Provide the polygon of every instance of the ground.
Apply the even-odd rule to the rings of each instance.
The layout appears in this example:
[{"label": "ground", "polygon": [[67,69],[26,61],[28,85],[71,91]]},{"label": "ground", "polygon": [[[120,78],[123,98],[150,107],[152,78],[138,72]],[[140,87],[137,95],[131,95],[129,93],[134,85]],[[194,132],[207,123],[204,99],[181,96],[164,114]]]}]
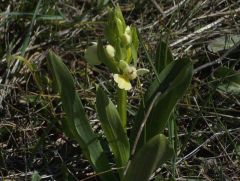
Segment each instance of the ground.
[{"label": "ground", "polygon": [[[94,109],[95,105],[95,90],[96,84],[101,84],[110,92],[114,92],[112,76],[103,65],[95,67],[87,64],[84,58],[84,50],[93,42],[103,35],[103,25],[106,18],[107,6],[97,7],[95,1],[58,0],[40,1],[9,0],[0,2],[0,128],[0,180],[29,180],[34,171],[38,171],[43,180],[60,180],[68,177],[74,180],[97,180],[92,169],[76,143],[63,134],[60,121],[64,116],[56,89],[46,61],[46,54],[51,49],[60,56],[71,71],[76,81],[76,87],[83,102],[87,114],[96,133],[102,134]],[[190,86],[184,97],[180,100],[174,112],[177,129],[177,138],[175,142],[177,146],[176,158],[157,170],[153,177],[160,180],[212,180],[240,180],[240,96],[239,59],[240,55],[239,46],[240,2],[235,0],[168,0],[164,1],[154,0],[146,0],[136,1],[109,1],[108,6],[119,3],[127,23],[135,25],[138,29],[142,40],[138,54],[139,66],[151,69],[148,57],[142,47],[146,46],[151,59],[154,63],[157,44],[161,38],[168,42],[175,59],[188,56],[194,64],[194,75]],[[155,75],[151,73],[141,79],[142,88],[139,84],[128,93],[129,97],[129,117],[133,116],[137,109],[141,90],[145,90]],[[236,81],[231,86],[231,92],[227,87],[223,88],[227,75],[216,76],[220,67],[226,67],[236,72]]]}]

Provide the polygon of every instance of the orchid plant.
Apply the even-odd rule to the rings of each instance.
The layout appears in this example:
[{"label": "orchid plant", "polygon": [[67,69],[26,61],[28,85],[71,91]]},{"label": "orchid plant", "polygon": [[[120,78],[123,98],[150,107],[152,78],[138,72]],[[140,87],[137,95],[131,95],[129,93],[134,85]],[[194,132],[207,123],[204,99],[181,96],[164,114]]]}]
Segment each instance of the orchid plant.
[{"label": "orchid plant", "polygon": [[156,72],[156,78],[149,87],[144,97],[133,121],[132,129],[128,132],[127,129],[127,92],[133,88],[132,81],[138,77],[144,75],[150,71],[143,68],[137,68],[137,55],[139,43],[137,29],[133,26],[126,25],[119,5],[109,11],[104,33],[106,41],[99,40],[87,48],[84,56],[86,61],[93,66],[103,64],[109,69],[116,84],[117,94],[117,106],[113,103],[100,86],[97,86],[96,99],[96,109],[99,120],[114,160],[114,167],[111,167],[109,159],[106,155],[99,138],[93,131],[84,110],[84,107],[78,94],[75,89],[73,78],[67,68],[56,54],[52,52],[48,53],[49,66],[52,72],[56,82],[66,116],[61,122],[65,134],[76,141],[81,148],[83,153],[94,169],[101,180],[106,181],[111,181],[115,180],[128,181],[136,180],[141,181],[148,181],[155,170],[174,155],[174,150],[168,139],[163,133],[173,109],[186,90],[192,78],[192,64],[188,59],[178,60],[173,60],[171,52],[167,45],[164,41],[160,41],[157,49],[155,66]]},{"label": "orchid plant", "polygon": [[[137,62],[137,53],[139,41],[138,40],[137,32],[135,27],[126,25],[126,24],[121,11],[119,7],[116,7],[115,9],[109,12],[108,19],[106,24],[104,33],[108,43],[105,47],[100,39],[97,44],[95,41],[92,46],[88,47],[85,52],[85,60],[90,64],[94,65],[98,65],[102,63],[106,65],[113,74],[113,80],[117,83],[118,95],[118,103],[117,108],[122,121],[123,127],[126,128],[127,118],[126,109],[127,91],[131,90],[132,86],[131,81],[137,78],[137,76],[142,76],[149,71],[147,69],[141,68],[137,70],[136,68]],[[134,65],[131,65],[132,61]]]}]

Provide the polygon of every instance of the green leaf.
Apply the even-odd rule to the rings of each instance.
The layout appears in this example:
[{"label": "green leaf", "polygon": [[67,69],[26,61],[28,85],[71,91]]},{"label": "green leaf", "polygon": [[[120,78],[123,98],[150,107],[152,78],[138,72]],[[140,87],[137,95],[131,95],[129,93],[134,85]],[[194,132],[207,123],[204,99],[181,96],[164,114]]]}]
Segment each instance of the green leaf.
[{"label": "green leaf", "polygon": [[115,47],[116,51],[115,60],[119,61],[120,60],[125,60],[129,57],[127,56],[128,54],[127,50],[124,46],[123,48],[119,42],[118,45],[117,43]]},{"label": "green leaf", "polygon": [[113,9],[109,11],[108,16],[107,23],[104,30],[104,34],[106,38],[112,46],[113,45],[116,49],[116,46],[120,44],[121,38],[124,33],[126,26],[125,21],[122,14],[121,10],[119,6],[118,6]]},{"label": "green leaf", "polygon": [[149,71],[149,70],[145,68],[139,68],[141,69],[137,69],[137,74],[138,76],[142,76],[150,72]]},{"label": "green leaf", "polygon": [[218,84],[220,85],[217,85],[217,90],[221,92],[225,92],[229,93],[238,94],[240,93],[240,72],[238,71],[234,71],[234,70],[227,67],[220,67],[214,72],[213,77],[218,80],[222,82],[218,83],[220,82],[213,82]]},{"label": "green leaf", "polygon": [[109,57],[107,54],[105,49],[103,45],[101,40],[99,40],[98,43],[97,48],[97,52],[99,60],[105,64],[110,70],[113,73],[119,73],[118,64],[114,59],[110,58]]},{"label": "green leaf", "polygon": [[115,47],[117,43],[118,39],[117,41],[117,36],[119,36],[115,33],[113,32],[116,31],[116,25],[114,19],[115,21],[114,14],[111,10],[108,14],[107,24],[105,26],[104,30],[104,34],[109,43]]},{"label": "green leaf", "polygon": [[230,34],[226,36],[222,36],[215,39],[210,42],[208,46],[208,49],[214,53],[216,53],[220,51],[229,49],[235,45],[236,43],[240,41],[240,35],[239,35]]},{"label": "green leaf", "polygon": [[[152,109],[150,109],[150,113],[146,123],[145,132],[144,136],[142,135],[137,147],[141,147],[142,144],[156,135],[162,133],[171,114],[175,106],[178,101],[183,95],[189,85],[192,78],[193,72],[193,67],[191,61],[186,59],[184,60],[174,61],[169,64],[158,76],[159,80],[155,79],[144,96],[144,100],[140,107],[136,116],[130,138],[130,142],[132,147],[135,140],[143,120],[150,106],[154,100],[156,100],[153,105]],[[159,92],[160,96],[156,98],[155,97]]]},{"label": "green leaf", "polygon": [[141,181],[148,181],[151,175],[155,170],[156,168],[160,166],[165,162],[172,157],[173,153],[173,149],[169,144],[168,140],[167,139],[164,135],[160,134],[158,134],[150,139],[137,153],[133,158],[133,159],[130,163],[129,167],[127,168],[126,173],[123,179],[123,181],[134,181],[132,180]]},{"label": "green leaf", "polygon": [[[120,117],[117,110],[115,106],[112,102],[106,95],[103,90],[99,87],[98,86],[97,93],[97,110],[99,118],[101,122],[102,128],[106,137],[110,147],[114,155],[117,166],[117,167],[121,167],[125,166],[129,158],[130,147],[127,135],[126,134],[122,125]],[[120,175],[122,172],[122,170],[120,170]]]},{"label": "green leaf", "polygon": [[97,45],[95,44],[93,45],[88,47],[85,52],[84,57],[87,62],[92,65],[97,65],[101,64],[101,62],[98,57],[97,50]]},{"label": "green leaf", "polygon": [[116,31],[118,32],[114,32],[119,36],[117,37],[121,37],[123,34],[125,30],[124,28],[125,28],[123,25],[123,23],[120,18],[119,18],[115,16],[114,18],[115,18]]},{"label": "green leaf", "polygon": [[31,34],[33,30],[34,25],[36,21],[36,18],[41,8],[42,0],[39,0],[38,2],[32,18],[31,23],[26,35],[23,43],[21,49],[21,56],[24,56],[25,53],[27,48],[28,47],[30,42]]},{"label": "green leaf", "polygon": [[[85,115],[84,109],[78,94],[75,90],[74,85],[73,77],[71,75],[69,71],[62,61],[61,58],[52,52],[49,52],[48,59],[49,65],[54,76],[57,84],[58,90],[60,94],[63,107],[66,114],[66,118],[63,123],[63,130],[69,135],[77,141],[81,148],[86,158],[88,159],[95,170],[98,173],[110,170],[107,159],[105,155],[97,137],[93,132],[88,120]],[[100,175],[101,179],[106,181],[115,179],[110,171],[108,173]]]},{"label": "green leaf", "polygon": [[31,179],[33,181],[40,181],[41,179],[41,177],[37,171],[34,171],[34,172]]},{"label": "green leaf", "polygon": [[132,43],[131,48],[132,56],[134,63],[134,65],[137,65],[137,54],[139,45],[138,34],[136,28],[137,27],[131,27],[132,35]]},{"label": "green leaf", "polygon": [[119,5],[117,5],[114,9],[114,16],[115,18],[119,18],[121,20],[124,32],[123,30],[124,33],[126,26],[126,25],[123,15],[121,9]]},{"label": "green leaf", "polygon": [[169,63],[171,63],[173,61],[173,57],[170,49],[169,48],[167,43],[161,39],[160,40],[157,47],[156,56],[156,68],[159,74]]}]

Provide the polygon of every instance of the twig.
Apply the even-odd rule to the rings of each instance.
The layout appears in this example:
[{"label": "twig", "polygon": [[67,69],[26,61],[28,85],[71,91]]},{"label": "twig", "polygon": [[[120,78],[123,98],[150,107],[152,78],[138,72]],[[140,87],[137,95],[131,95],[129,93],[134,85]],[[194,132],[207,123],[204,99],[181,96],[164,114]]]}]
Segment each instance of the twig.
[{"label": "twig", "polygon": [[220,18],[217,20],[199,29],[192,33],[187,35],[188,36],[185,36],[182,38],[178,40],[177,41],[170,44],[171,47],[176,46],[176,45],[181,43],[193,37],[194,36],[199,34],[209,29],[210,29],[220,23],[225,20],[226,17],[221,17],[223,18]]},{"label": "twig", "polygon": [[[194,131],[196,132],[192,132],[190,133],[194,136],[200,135],[198,134],[210,134],[213,132],[211,131]],[[226,131],[230,133],[231,132],[240,132],[240,126],[239,128],[229,129]],[[187,133],[182,133],[178,134],[178,137],[186,136],[189,134]],[[225,131],[220,131],[222,132],[218,132],[215,134],[223,133],[227,132]]]},{"label": "twig", "polygon": [[226,11],[224,12],[220,12],[214,13],[207,15],[203,15],[199,17],[191,19],[193,20],[191,21],[199,20],[207,18],[219,16],[226,15],[231,15],[233,13],[239,13],[240,12],[240,8],[236,8],[238,9]]},{"label": "twig", "polygon": [[[33,175],[35,173],[31,171],[30,172],[24,173],[13,174],[2,177],[0,177],[0,180],[10,179],[18,177],[24,177],[29,176],[29,177]],[[41,179],[44,179],[51,178],[52,180],[53,176],[54,175],[47,175],[43,174],[45,175],[41,175]]]},{"label": "twig", "polygon": [[[220,131],[222,132],[218,132],[213,135],[204,142],[197,147],[192,151],[182,158],[176,162],[176,166],[177,165],[183,161],[187,159],[198,152],[200,149],[202,147],[219,136],[224,134],[227,132],[225,131]],[[233,129],[230,131],[235,131],[239,129]]]},{"label": "twig", "polygon": [[165,15],[167,16],[171,14],[181,6],[185,3],[187,3],[185,2],[190,0],[184,0],[182,1],[176,5],[165,11],[164,12]]},{"label": "twig", "polygon": [[162,14],[162,15],[164,19],[166,15],[165,14],[163,10],[159,4],[154,0],[151,0],[152,2],[161,14]]}]

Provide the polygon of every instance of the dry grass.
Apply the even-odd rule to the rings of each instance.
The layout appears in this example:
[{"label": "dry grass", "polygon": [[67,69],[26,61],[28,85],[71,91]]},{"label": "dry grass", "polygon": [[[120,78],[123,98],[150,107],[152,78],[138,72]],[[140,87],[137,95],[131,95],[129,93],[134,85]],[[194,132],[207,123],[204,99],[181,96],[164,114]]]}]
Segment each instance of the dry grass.
[{"label": "dry grass", "polygon": [[[94,174],[88,163],[81,155],[81,151],[77,145],[63,135],[59,122],[63,114],[48,71],[46,61],[46,51],[51,48],[63,58],[76,78],[76,84],[92,123],[95,130],[101,132],[93,109],[95,102],[95,84],[102,84],[108,91],[113,91],[112,82],[109,75],[103,66],[95,68],[87,65],[83,58],[83,52],[87,45],[102,35],[102,27],[107,9],[98,10],[90,1],[76,1],[72,0],[54,1],[41,1],[37,9],[38,1],[21,1],[9,0],[0,3],[0,111],[0,180],[28,180],[36,169],[45,180],[60,180],[68,175],[77,181]],[[217,91],[216,86],[213,86],[212,73],[220,66],[227,66],[239,70],[239,46],[235,46],[231,51],[225,50],[214,53],[208,49],[208,45],[214,38],[234,34],[239,34],[240,20],[240,2],[233,0],[175,0],[159,1],[155,0],[147,1],[142,0],[135,3],[128,1],[118,1],[129,24],[136,24],[152,58],[154,61],[155,48],[160,36],[167,38],[175,57],[189,56],[194,63],[195,73],[191,86],[186,95],[180,102],[175,115],[178,127],[178,152],[175,160],[157,171],[153,177],[180,180],[240,180],[240,96]],[[131,105],[128,111],[135,112],[140,90],[137,88],[130,92]],[[149,66],[144,50],[140,49],[139,58],[144,66]],[[149,75],[146,79],[141,81],[147,86],[153,75]],[[18,60],[19,55],[23,56],[25,60]]]}]

